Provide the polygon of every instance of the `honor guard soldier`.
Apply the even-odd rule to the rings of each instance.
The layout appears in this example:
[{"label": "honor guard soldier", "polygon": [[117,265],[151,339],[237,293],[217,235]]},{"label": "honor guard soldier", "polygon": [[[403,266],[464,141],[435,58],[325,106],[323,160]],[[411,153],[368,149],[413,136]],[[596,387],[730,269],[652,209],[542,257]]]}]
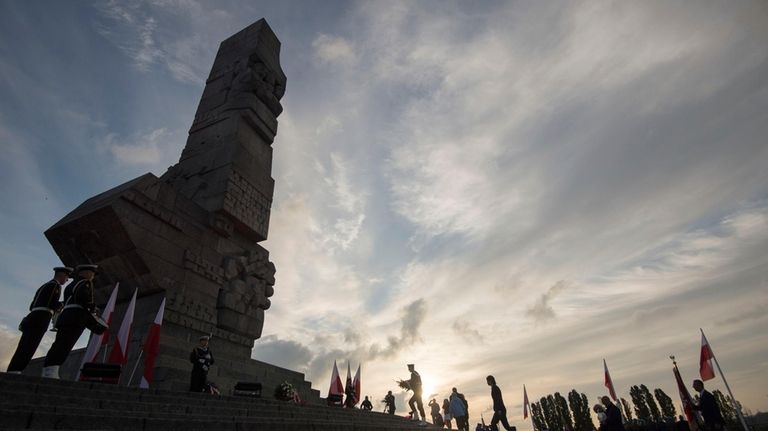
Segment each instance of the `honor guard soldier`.
[{"label": "honor guard soldier", "polygon": [[54,272],[54,278],[40,287],[37,291],[30,306],[30,312],[22,321],[19,326],[22,335],[15,352],[7,368],[8,373],[20,374],[26,368],[39,345],[49,325],[53,315],[61,309],[62,304],[59,300],[61,293],[61,287],[71,276],[73,269],[69,267],[55,267]]},{"label": "honor guard soldier", "polygon": [[85,329],[95,309],[93,280],[98,270],[98,265],[78,265],[76,269],[77,278],[65,288],[64,303],[61,313],[54,324],[57,330],[55,341],[46,355],[42,376],[59,379],[59,369],[66,359],[75,344]]},{"label": "honor guard soldier", "polygon": [[190,382],[190,392],[203,392],[207,381],[207,376],[211,365],[213,365],[214,361],[212,354],[208,346],[210,338],[209,336],[201,336],[199,339],[199,345],[194,348],[190,354],[190,361],[193,365]]}]

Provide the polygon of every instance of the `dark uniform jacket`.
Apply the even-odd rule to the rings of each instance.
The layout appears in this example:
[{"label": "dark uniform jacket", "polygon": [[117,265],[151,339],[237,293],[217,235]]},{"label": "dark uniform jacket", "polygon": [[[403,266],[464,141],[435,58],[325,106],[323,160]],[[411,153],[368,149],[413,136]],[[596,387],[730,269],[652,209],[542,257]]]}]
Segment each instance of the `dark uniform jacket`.
[{"label": "dark uniform jacket", "polygon": [[45,331],[47,328],[54,311],[58,310],[61,306],[59,299],[61,288],[60,284],[55,280],[51,280],[43,285],[37,290],[33,300],[29,306],[30,313],[24,318],[18,328],[22,331],[34,329]]},{"label": "dark uniform jacket", "polygon": [[621,413],[617,407],[613,404],[609,404],[606,408],[606,420],[603,428],[607,431],[624,431],[625,429],[622,422],[622,418]]},{"label": "dark uniform jacket", "polygon": [[190,391],[195,392],[200,392],[204,391],[206,385],[208,372],[209,368],[214,362],[213,356],[209,348],[202,349],[200,346],[193,348],[189,358],[193,366],[190,383]]},{"label": "dark uniform jacket", "polygon": [[502,398],[502,394],[500,389],[495,383],[491,388],[491,394],[493,402],[493,411],[506,411],[506,409]]},{"label": "dark uniform jacket", "polygon": [[80,279],[72,282],[65,288],[64,299],[64,307],[56,323],[56,327],[65,326],[85,326],[90,314],[95,309],[94,294],[94,286],[92,281],[84,279]]},{"label": "dark uniform jacket", "polygon": [[43,285],[38,289],[32,302],[29,307],[30,311],[36,308],[45,308],[49,309],[51,313],[60,308],[62,304],[59,300],[61,289],[61,285],[55,280],[51,280]]},{"label": "dark uniform jacket", "polygon": [[701,392],[700,399],[698,406],[694,406],[694,409],[701,411],[706,426],[711,429],[715,426],[722,425],[724,424],[724,420],[722,416],[718,405],[714,396],[708,391],[705,390]]},{"label": "dark uniform jacket", "polygon": [[415,394],[421,394],[422,390],[422,382],[420,376],[420,374],[414,370],[414,371],[411,372],[411,376],[409,380],[409,386],[414,393]]},{"label": "dark uniform jacket", "polygon": [[193,365],[193,373],[194,371],[207,373],[210,367],[210,366],[214,364],[214,359],[210,349],[208,348],[204,349],[199,347],[195,347],[190,354],[190,361]]},{"label": "dark uniform jacket", "polygon": [[385,405],[387,405],[391,411],[394,411],[396,407],[395,403],[395,399],[394,395],[387,394],[384,399]]}]

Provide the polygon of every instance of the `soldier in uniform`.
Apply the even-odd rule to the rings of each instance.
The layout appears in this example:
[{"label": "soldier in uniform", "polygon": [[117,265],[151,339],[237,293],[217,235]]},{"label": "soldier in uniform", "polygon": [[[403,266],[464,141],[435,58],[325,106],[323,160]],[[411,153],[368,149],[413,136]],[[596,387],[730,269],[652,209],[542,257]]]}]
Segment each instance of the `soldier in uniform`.
[{"label": "soldier in uniform", "polygon": [[408,404],[411,409],[413,419],[418,419],[419,413],[421,416],[421,423],[426,424],[426,418],[422,398],[422,383],[420,375],[415,369],[414,364],[406,364],[410,373],[410,378],[407,382],[409,387],[413,392],[413,396],[409,399]]},{"label": "soldier in uniform", "polygon": [[190,383],[190,392],[203,392],[207,379],[208,372],[211,365],[215,362],[208,346],[210,336],[201,336],[199,340],[199,345],[194,348],[190,354],[190,361],[193,365]]},{"label": "soldier in uniform", "polygon": [[66,359],[75,344],[85,329],[90,316],[95,310],[93,278],[97,275],[98,265],[78,265],[76,269],[77,278],[65,288],[63,309],[57,320],[55,325],[57,329],[56,338],[45,359],[42,377],[59,378],[59,369]]},{"label": "soldier in uniform", "polygon": [[386,412],[389,414],[395,414],[396,408],[395,402],[395,398],[390,389],[384,399],[384,400]]},{"label": "soldier in uniform", "polygon": [[52,316],[61,309],[62,304],[59,300],[61,293],[61,287],[71,276],[73,269],[69,267],[54,267],[54,278],[40,287],[37,291],[29,308],[30,312],[22,321],[19,326],[22,336],[7,369],[8,373],[20,374],[26,368],[39,345],[50,323]]}]

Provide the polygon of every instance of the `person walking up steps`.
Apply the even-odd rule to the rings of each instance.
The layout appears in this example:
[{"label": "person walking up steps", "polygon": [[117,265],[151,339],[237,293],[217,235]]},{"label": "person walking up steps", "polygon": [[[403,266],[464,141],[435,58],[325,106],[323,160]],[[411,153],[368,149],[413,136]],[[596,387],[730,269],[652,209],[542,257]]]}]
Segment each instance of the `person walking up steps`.
[{"label": "person walking up steps", "polygon": [[506,408],[503,401],[501,390],[497,385],[494,376],[490,375],[486,379],[487,384],[491,387],[491,394],[493,402],[493,406],[494,414],[490,426],[493,431],[498,431],[498,424],[500,421],[507,431],[516,431],[516,427],[510,426],[506,416]]},{"label": "person walking up steps", "polygon": [[414,364],[407,364],[408,370],[410,371],[411,375],[409,380],[399,382],[400,386],[405,389],[413,391],[413,395],[408,402],[411,409],[411,418],[415,420],[419,420],[419,413],[421,416],[421,425],[426,425],[426,417],[422,399],[422,383],[420,375],[415,369]]}]

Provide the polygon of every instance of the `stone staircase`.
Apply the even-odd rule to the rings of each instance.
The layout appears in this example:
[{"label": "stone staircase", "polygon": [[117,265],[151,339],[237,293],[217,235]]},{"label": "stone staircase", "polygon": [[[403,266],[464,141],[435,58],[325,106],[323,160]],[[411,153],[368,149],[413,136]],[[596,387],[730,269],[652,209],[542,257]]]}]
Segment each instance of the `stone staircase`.
[{"label": "stone staircase", "polygon": [[311,404],[300,406],[267,398],[247,398],[228,396],[220,396],[152,389],[129,388],[99,383],[78,382],[0,373],[0,429],[9,430],[36,429],[143,431],[211,431],[219,430],[248,431],[393,431],[437,429],[431,425],[420,426],[401,417],[372,412]]}]

